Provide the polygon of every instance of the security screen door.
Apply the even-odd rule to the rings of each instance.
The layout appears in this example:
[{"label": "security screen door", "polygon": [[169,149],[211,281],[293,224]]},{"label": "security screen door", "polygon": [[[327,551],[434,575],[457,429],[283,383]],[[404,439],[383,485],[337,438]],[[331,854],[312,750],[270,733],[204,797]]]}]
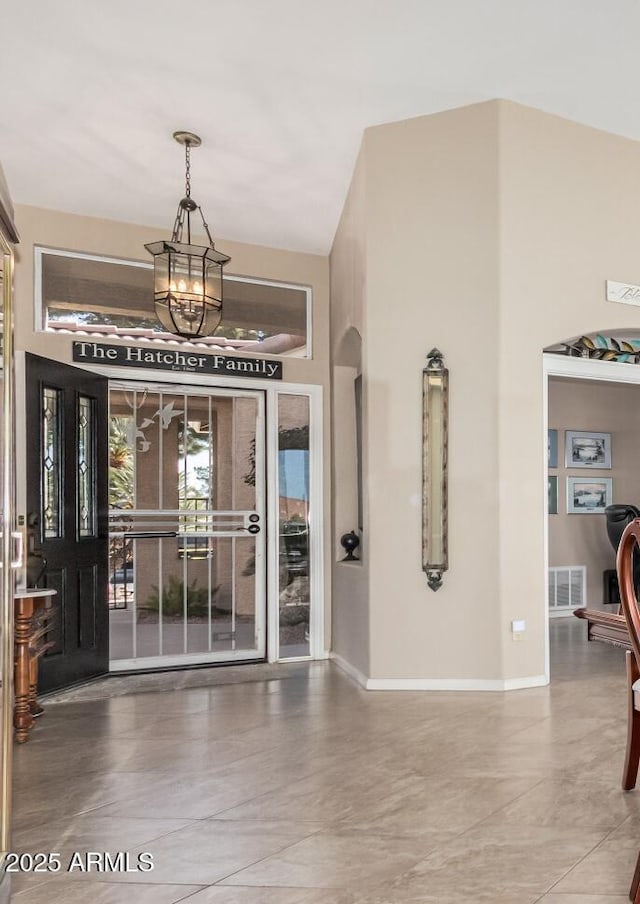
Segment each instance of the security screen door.
[{"label": "security screen door", "polygon": [[264,393],[251,391],[203,390],[160,384],[110,383],[109,552],[110,662],[111,671],[211,662],[265,658]]}]

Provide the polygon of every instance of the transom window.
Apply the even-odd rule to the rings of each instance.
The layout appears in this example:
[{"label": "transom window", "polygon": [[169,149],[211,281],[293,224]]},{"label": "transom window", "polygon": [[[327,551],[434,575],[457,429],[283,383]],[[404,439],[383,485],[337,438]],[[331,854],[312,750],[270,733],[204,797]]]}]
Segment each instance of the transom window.
[{"label": "transom window", "polygon": [[225,274],[223,320],[213,336],[189,342],[164,331],[156,319],[153,304],[153,264],[43,248],[35,248],[37,329],[83,335],[126,338],[138,341],[168,342],[277,355],[310,357],[311,287]]}]

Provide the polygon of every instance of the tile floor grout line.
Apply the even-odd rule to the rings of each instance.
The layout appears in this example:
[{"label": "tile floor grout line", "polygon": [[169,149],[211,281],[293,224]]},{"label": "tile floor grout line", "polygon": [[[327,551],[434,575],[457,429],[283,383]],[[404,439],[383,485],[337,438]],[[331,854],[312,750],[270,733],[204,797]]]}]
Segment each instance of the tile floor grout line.
[{"label": "tile floor grout line", "polygon": [[205,886],[200,886],[197,890],[189,893],[185,896],[180,898],[170,904],[181,904],[181,902],[187,901],[211,887],[214,887],[210,885],[203,885]]},{"label": "tile floor grout line", "polygon": [[[230,873],[212,883],[211,887],[215,887],[220,886],[227,879],[242,872],[247,869],[265,861],[276,855],[280,854],[299,843],[305,839],[297,839],[277,850],[258,858],[258,859],[238,869],[234,870]],[[272,886],[264,886],[268,888]]]},{"label": "tile floor grout line", "polygon": [[549,886],[545,892],[545,894],[552,893],[553,889],[590,855],[601,845],[610,832],[605,834],[605,837],[600,839],[596,844],[585,853],[569,868],[564,872],[562,876]]}]

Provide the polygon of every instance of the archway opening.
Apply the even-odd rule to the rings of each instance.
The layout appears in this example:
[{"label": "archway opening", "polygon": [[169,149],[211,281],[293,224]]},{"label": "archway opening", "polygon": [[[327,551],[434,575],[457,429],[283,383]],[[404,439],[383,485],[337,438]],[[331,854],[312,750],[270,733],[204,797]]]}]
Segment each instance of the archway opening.
[{"label": "archway opening", "polygon": [[[615,545],[608,530],[609,506],[640,507],[640,479],[637,466],[637,451],[640,446],[640,366],[640,331],[604,330],[567,339],[545,348],[547,457],[544,464],[547,498],[545,516],[548,640],[551,680],[578,668],[592,672],[612,658],[621,660],[626,631],[622,617],[618,630],[608,628],[606,616],[619,613],[619,597],[615,569]],[[581,619],[574,618],[577,609]]]}]

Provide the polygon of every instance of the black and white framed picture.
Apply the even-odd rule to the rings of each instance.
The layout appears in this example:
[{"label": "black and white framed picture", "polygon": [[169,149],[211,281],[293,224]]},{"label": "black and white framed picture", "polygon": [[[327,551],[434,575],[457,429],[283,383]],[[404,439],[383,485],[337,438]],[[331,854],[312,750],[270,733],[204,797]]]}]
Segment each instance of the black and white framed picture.
[{"label": "black and white framed picture", "polygon": [[599,478],[567,477],[567,513],[592,514],[599,514],[604,513],[605,508],[612,503],[612,478]]},{"label": "black and white framed picture", "polygon": [[548,514],[558,514],[558,479],[557,475],[548,476]]},{"label": "black and white framed picture", "polygon": [[573,468],[610,469],[612,465],[611,460],[611,434],[588,431],[566,431],[565,458],[565,467]]},{"label": "black and white framed picture", "polygon": [[548,468],[557,468],[558,464],[558,429],[548,429]]}]

